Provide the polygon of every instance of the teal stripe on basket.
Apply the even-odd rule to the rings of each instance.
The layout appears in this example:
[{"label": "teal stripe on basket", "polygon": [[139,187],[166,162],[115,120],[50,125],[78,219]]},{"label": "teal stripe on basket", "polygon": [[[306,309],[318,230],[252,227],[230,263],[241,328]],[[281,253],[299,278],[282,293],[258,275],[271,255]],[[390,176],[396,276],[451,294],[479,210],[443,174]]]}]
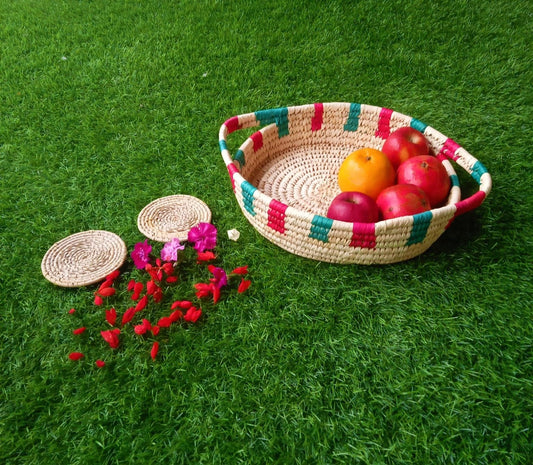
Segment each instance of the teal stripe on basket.
[{"label": "teal stripe on basket", "polygon": [[240,164],[242,166],[246,165],[245,164],[245,157],[244,152],[240,149],[238,149],[234,156],[234,160],[237,160]]},{"label": "teal stripe on basket", "polygon": [[454,186],[460,186],[459,180],[457,175],[456,174],[452,174],[450,177],[451,185]]},{"label": "teal stripe on basket", "polygon": [[359,118],[361,111],[361,105],[356,103],[351,103],[350,108],[349,115],[346,123],[344,126],[344,130],[353,132],[357,131],[359,123]]},{"label": "teal stripe on basket", "polygon": [[222,139],[223,140],[219,140],[219,145],[221,153],[223,150],[227,150],[227,146],[226,141]]},{"label": "teal stripe on basket", "polygon": [[427,211],[425,212],[413,215],[413,225],[410,236],[406,244],[408,246],[419,243],[423,242],[425,238],[430,224],[432,219],[433,215],[431,211]]},{"label": "teal stripe on basket", "polygon": [[284,136],[289,134],[288,121],[288,107],[282,107],[282,108],[266,110],[260,110],[255,113],[256,118],[260,125],[262,126],[274,123],[278,126],[278,134],[280,138]]},{"label": "teal stripe on basket", "polygon": [[415,129],[423,133],[427,127],[427,125],[422,122],[421,121],[414,118],[411,121],[410,126]]},{"label": "teal stripe on basket", "polygon": [[257,188],[248,182],[244,180],[241,185],[243,199],[243,203],[246,210],[253,216],[257,215],[256,214],[253,203],[254,200],[253,196]]},{"label": "teal stripe on basket", "polygon": [[325,243],[329,242],[328,241],[328,235],[331,228],[333,224],[333,220],[319,215],[315,215],[312,220],[312,223],[310,231],[309,237],[319,240]]},{"label": "teal stripe on basket", "polygon": [[471,175],[473,179],[475,179],[478,184],[482,183],[481,182],[481,176],[486,173],[488,172],[486,168],[480,161],[476,161],[472,168],[472,172]]}]

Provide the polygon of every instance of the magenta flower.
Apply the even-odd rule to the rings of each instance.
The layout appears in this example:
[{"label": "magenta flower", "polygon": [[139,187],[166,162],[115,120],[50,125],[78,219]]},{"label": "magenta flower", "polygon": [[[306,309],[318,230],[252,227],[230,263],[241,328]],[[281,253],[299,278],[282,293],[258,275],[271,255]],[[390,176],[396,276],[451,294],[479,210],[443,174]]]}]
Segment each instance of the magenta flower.
[{"label": "magenta flower", "polygon": [[181,244],[180,240],[177,238],[173,238],[172,240],[166,243],[161,251],[161,259],[166,262],[177,261],[178,250],[184,250],[185,246]]},{"label": "magenta flower", "polygon": [[189,231],[188,236],[188,241],[194,243],[194,248],[199,253],[212,249],[216,246],[217,236],[217,230],[215,226],[210,223],[200,223],[195,227],[194,227]]},{"label": "magenta flower", "polygon": [[140,242],[134,245],[134,249],[131,253],[131,256],[137,269],[144,269],[147,264],[148,264],[150,259],[149,256],[152,249],[152,245],[148,244],[148,240],[143,241],[145,242]]},{"label": "magenta flower", "polygon": [[222,287],[227,285],[228,283],[227,275],[224,269],[217,267],[213,265],[209,265],[208,267],[209,271],[213,274],[213,278],[210,279],[210,282],[214,284],[214,286],[220,289]]}]

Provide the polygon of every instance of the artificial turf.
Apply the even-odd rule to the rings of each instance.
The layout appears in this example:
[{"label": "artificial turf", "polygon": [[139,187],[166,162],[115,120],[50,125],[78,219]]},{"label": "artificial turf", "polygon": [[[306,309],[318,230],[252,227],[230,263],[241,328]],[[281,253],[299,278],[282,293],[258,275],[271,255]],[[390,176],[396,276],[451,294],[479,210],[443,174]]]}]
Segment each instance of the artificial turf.
[{"label": "artificial turf", "polygon": [[[8,464],[230,463],[511,464],[533,463],[533,406],[532,163],[532,7],[529,1],[356,2],[250,1],[94,1],[4,0],[0,4],[0,338],[0,462]],[[228,117],[261,109],[329,101],[359,102],[391,108],[424,121],[455,140],[483,162],[493,177],[494,189],[480,208],[459,218],[428,251],[415,259],[388,266],[335,265],[311,261],[285,252],[261,237],[244,218],[235,200],[218,145],[218,128]],[[136,226],[137,213],[153,199],[179,193],[197,196],[208,204],[219,232],[218,263],[228,269],[248,264],[252,286],[246,293],[226,292],[216,305],[204,303],[204,316],[197,324],[176,326],[163,334],[157,360],[150,359],[151,340],[125,330],[118,350],[107,348],[97,332],[106,328],[102,309],[92,305],[95,286],[75,289],[57,288],[42,277],[40,259],[54,242],[80,230],[105,229],[121,235],[130,250],[143,238]],[[189,260],[180,269],[180,283],[165,295],[164,305],[176,298],[194,298],[193,283],[205,278],[201,268]],[[129,262],[124,266],[120,293],[109,301],[123,312],[127,299],[126,281],[139,275]],[[224,232],[235,227],[242,233],[238,242],[229,241]],[[86,358],[72,363],[69,352],[83,350]],[[235,151],[244,136],[230,135],[230,148]],[[78,325],[89,328],[81,337],[71,333]],[[107,360],[102,370],[93,365],[98,357]]]}]

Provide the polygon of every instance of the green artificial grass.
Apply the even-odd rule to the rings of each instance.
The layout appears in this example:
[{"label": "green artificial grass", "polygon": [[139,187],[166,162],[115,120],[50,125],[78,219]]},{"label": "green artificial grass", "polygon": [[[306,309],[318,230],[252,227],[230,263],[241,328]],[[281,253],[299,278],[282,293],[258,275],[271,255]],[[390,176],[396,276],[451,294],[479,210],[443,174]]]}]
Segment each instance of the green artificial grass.
[{"label": "green artificial grass", "polygon": [[[7,464],[121,464],[125,463],[226,464],[533,464],[532,180],[532,9],[530,1],[354,2],[250,1],[94,1],[6,0],[0,3],[0,370],[0,462]],[[459,218],[427,252],[412,260],[388,266],[344,266],[316,262],[291,255],[261,237],[245,219],[235,201],[218,146],[218,128],[228,117],[261,109],[329,101],[366,103],[391,108],[419,119],[457,141],[485,164],[493,177],[494,189],[480,208]],[[92,305],[95,286],[75,289],[59,288],[44,280],[39,267],[47,248],[67,235],[89,229],[105,229],[121,235],[129,249],[144,239],[135,226],[137,215],[152,199],[178,193],[196,195],[210,206],[219,234],[217,265],[229,269],[248,264],[252,286],[244,295],[228,289],[216,305],[203,301],[204,316],[197,324],[174,326],[156,338],[138,336],[124,328],[119,349],[112,351],[98,333],[106,328],[102,308]],[[180,282],[165,293],[165,301],[146,310],[153,319],[164,314],[173,300],[194,298],[193,283],[209,278],[207,271],[190,260],[180,266]],[[107,301],[122,313],[128,304],[127,281],[141,276],[129,260],[117,285],[120,293]],[[225,232],[235,227],[242,233],[239,242],[228,241]],[[245,136],[237,132],[227,141],[234,152]],[[157,339],[162,343],[156,361],[150,359],[150,346]],[[80,349],[86,358],[73,363],[67,355]],[[73,336],[73,328],[87,326],[85,334]],[[99,357],[107,362],[101,370],[93,363]],[[464,176],[465,194],[474,188]]]}]

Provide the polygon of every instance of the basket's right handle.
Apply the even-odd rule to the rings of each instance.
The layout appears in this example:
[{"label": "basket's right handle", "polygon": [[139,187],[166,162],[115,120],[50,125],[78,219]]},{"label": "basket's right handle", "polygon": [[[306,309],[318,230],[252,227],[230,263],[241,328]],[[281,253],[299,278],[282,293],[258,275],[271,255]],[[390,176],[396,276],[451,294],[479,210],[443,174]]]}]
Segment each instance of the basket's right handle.
[{"label": "basket's right handle", "polygon": [[447,138],[440,151],[437,155],[437,158],[442,159],[447,158],[455,162],[471,175],[471,177],[476,181],[479,186],[479,190],[469,197],[458,202],[455,205],[457,209],[455,216],[463,214],[480,206],[492,189],[492,179],[490,174],[483,164],[469,153],[456,142],[453,139]]}]

